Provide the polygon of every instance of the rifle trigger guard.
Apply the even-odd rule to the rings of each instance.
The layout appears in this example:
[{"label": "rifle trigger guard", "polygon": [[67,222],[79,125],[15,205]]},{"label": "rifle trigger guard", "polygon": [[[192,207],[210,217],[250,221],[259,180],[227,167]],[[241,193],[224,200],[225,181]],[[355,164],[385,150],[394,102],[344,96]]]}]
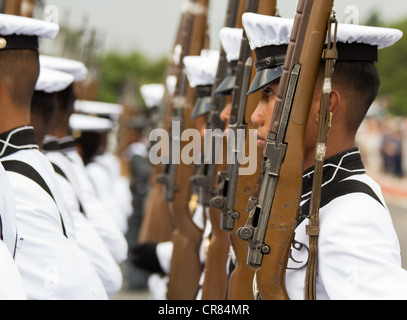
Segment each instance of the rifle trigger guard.
[{"label": "rifle trigger guard", "polygon": [[[296,271],[304,269],[308,264],[309,258],[309,249],[306,245],[306,244],[299,242],[294,239],[292,247],[290,251],[289,259],[291,259],[294,263],[298,264],[302,264],[304,265],[298,268],[291,268],[287,267],[287,270],[292,270]],[[305,247],[308,252],[307,257],[308,257],[306,262],[304,264],[304,261],[297,261],[293,256],[293,249],[294,249],[299,252],[302,251],[303,247],[304,249]]]}]

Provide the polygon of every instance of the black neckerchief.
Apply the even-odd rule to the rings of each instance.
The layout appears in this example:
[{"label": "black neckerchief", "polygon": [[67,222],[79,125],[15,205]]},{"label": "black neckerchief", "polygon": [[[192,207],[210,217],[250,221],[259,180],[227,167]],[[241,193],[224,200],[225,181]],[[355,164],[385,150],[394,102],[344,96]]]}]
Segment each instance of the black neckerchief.
[{"label": "black neckerchief", "polygon": [[27,127],[22,127],[14,129],[4,133],[0,134],[0,159],[1,159],[22,150],[39,150],[36,140],[33,127],[29,126],[25,126]]},{"label": "black neckerchief", "polygon": [[[322,208],[328,204],[333,200],[341,196],[352,193],[359,192],[367,194],[383,205],[382,203],[374,191],[365,183],[353,180],[348,181],[346,179],[352,176],[365,174],[366,172],[365,168],[362,162],[359,149],[355,148],[332,157],[325,161],[322,183],[321,202],[320,208]],[[298,225],[308,218],[310,206],[314,173],[314,166],[304,172],[303,179],[302,200],[298,220]]]},{"label": "black neckerchief", "polygon": [[43,148],[42,148],[44,152],[60,151],[60,145],[57,138],[53,136],[49,136],[44,139]]},{"label": "black neckerchief", "polygon": [[59,139],[59,142],[60,152],[65,154],[66,153],[76,149],[76,145],[75,138],[71,136],[69,136]]}]

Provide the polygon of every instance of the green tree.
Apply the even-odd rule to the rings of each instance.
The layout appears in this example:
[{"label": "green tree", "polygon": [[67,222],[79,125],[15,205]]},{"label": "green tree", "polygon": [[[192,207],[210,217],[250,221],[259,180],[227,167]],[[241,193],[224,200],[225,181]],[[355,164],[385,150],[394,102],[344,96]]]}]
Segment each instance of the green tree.
[{"label": "green tree", "polygon": [[167,59],[151,60],[145,55],[139,52],[135,52],[128,54],[120,54],[113,52],[111,52],[101,58],[100,65],[101,70],[99,88],[99,99],[102,101],[116,103],[122,95],[124,90],[130,85],[134,86],[135,97],[136,101],[140,101],[140,91],[139,89],[141,85],[151,83],[162,83],[167,63]]}]

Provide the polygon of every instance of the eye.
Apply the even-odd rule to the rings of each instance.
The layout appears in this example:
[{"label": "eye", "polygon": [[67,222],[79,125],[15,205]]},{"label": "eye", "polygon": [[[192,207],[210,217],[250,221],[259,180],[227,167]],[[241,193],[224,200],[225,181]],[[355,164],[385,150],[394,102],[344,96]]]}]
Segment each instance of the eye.
[{"label": "eye", "polygon": [[275,93],[273,89],[274,88],[268,87],[266,87],[263,91],[263,96],[269,98]]}]

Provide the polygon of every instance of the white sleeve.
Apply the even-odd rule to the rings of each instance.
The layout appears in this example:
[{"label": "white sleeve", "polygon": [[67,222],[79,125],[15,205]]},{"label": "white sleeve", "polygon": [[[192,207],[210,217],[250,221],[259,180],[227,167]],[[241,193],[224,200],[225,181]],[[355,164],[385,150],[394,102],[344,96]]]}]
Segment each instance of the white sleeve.
[{"label": "white sleeve", "polygon": [[25,293],[21,276],[13,259],[11,255],[3,241],[0,241],[0,284],[0,300],[27,300]]},{"label": "white sleeve", "polygon": [[401,258],[399,245],[389,212],[378,202],[369,196],[364,194],[346,195],[346,201],[337,198],[323,209],[330,213],[321,215],[320,222],[321,228],[319,242],[319,266],[318,271],[330,299],[338,300],[349,299],[378,300],[389,299],[407,299],[407,272],[401,266]]},{"label": "white sleeve", "polygon": [[105,291],[93,268],[90,268],[89,262],[73,241],[66,238],[62,231],[60,216],[51,197],[31,180],[17,174],[10,173],[10,177],[16,196],[18,230],[20,242],[16,258],[16,263],[22,277],[27,297],[31,299],[42,300],[84,300],[103,299],[107,298]]}]

